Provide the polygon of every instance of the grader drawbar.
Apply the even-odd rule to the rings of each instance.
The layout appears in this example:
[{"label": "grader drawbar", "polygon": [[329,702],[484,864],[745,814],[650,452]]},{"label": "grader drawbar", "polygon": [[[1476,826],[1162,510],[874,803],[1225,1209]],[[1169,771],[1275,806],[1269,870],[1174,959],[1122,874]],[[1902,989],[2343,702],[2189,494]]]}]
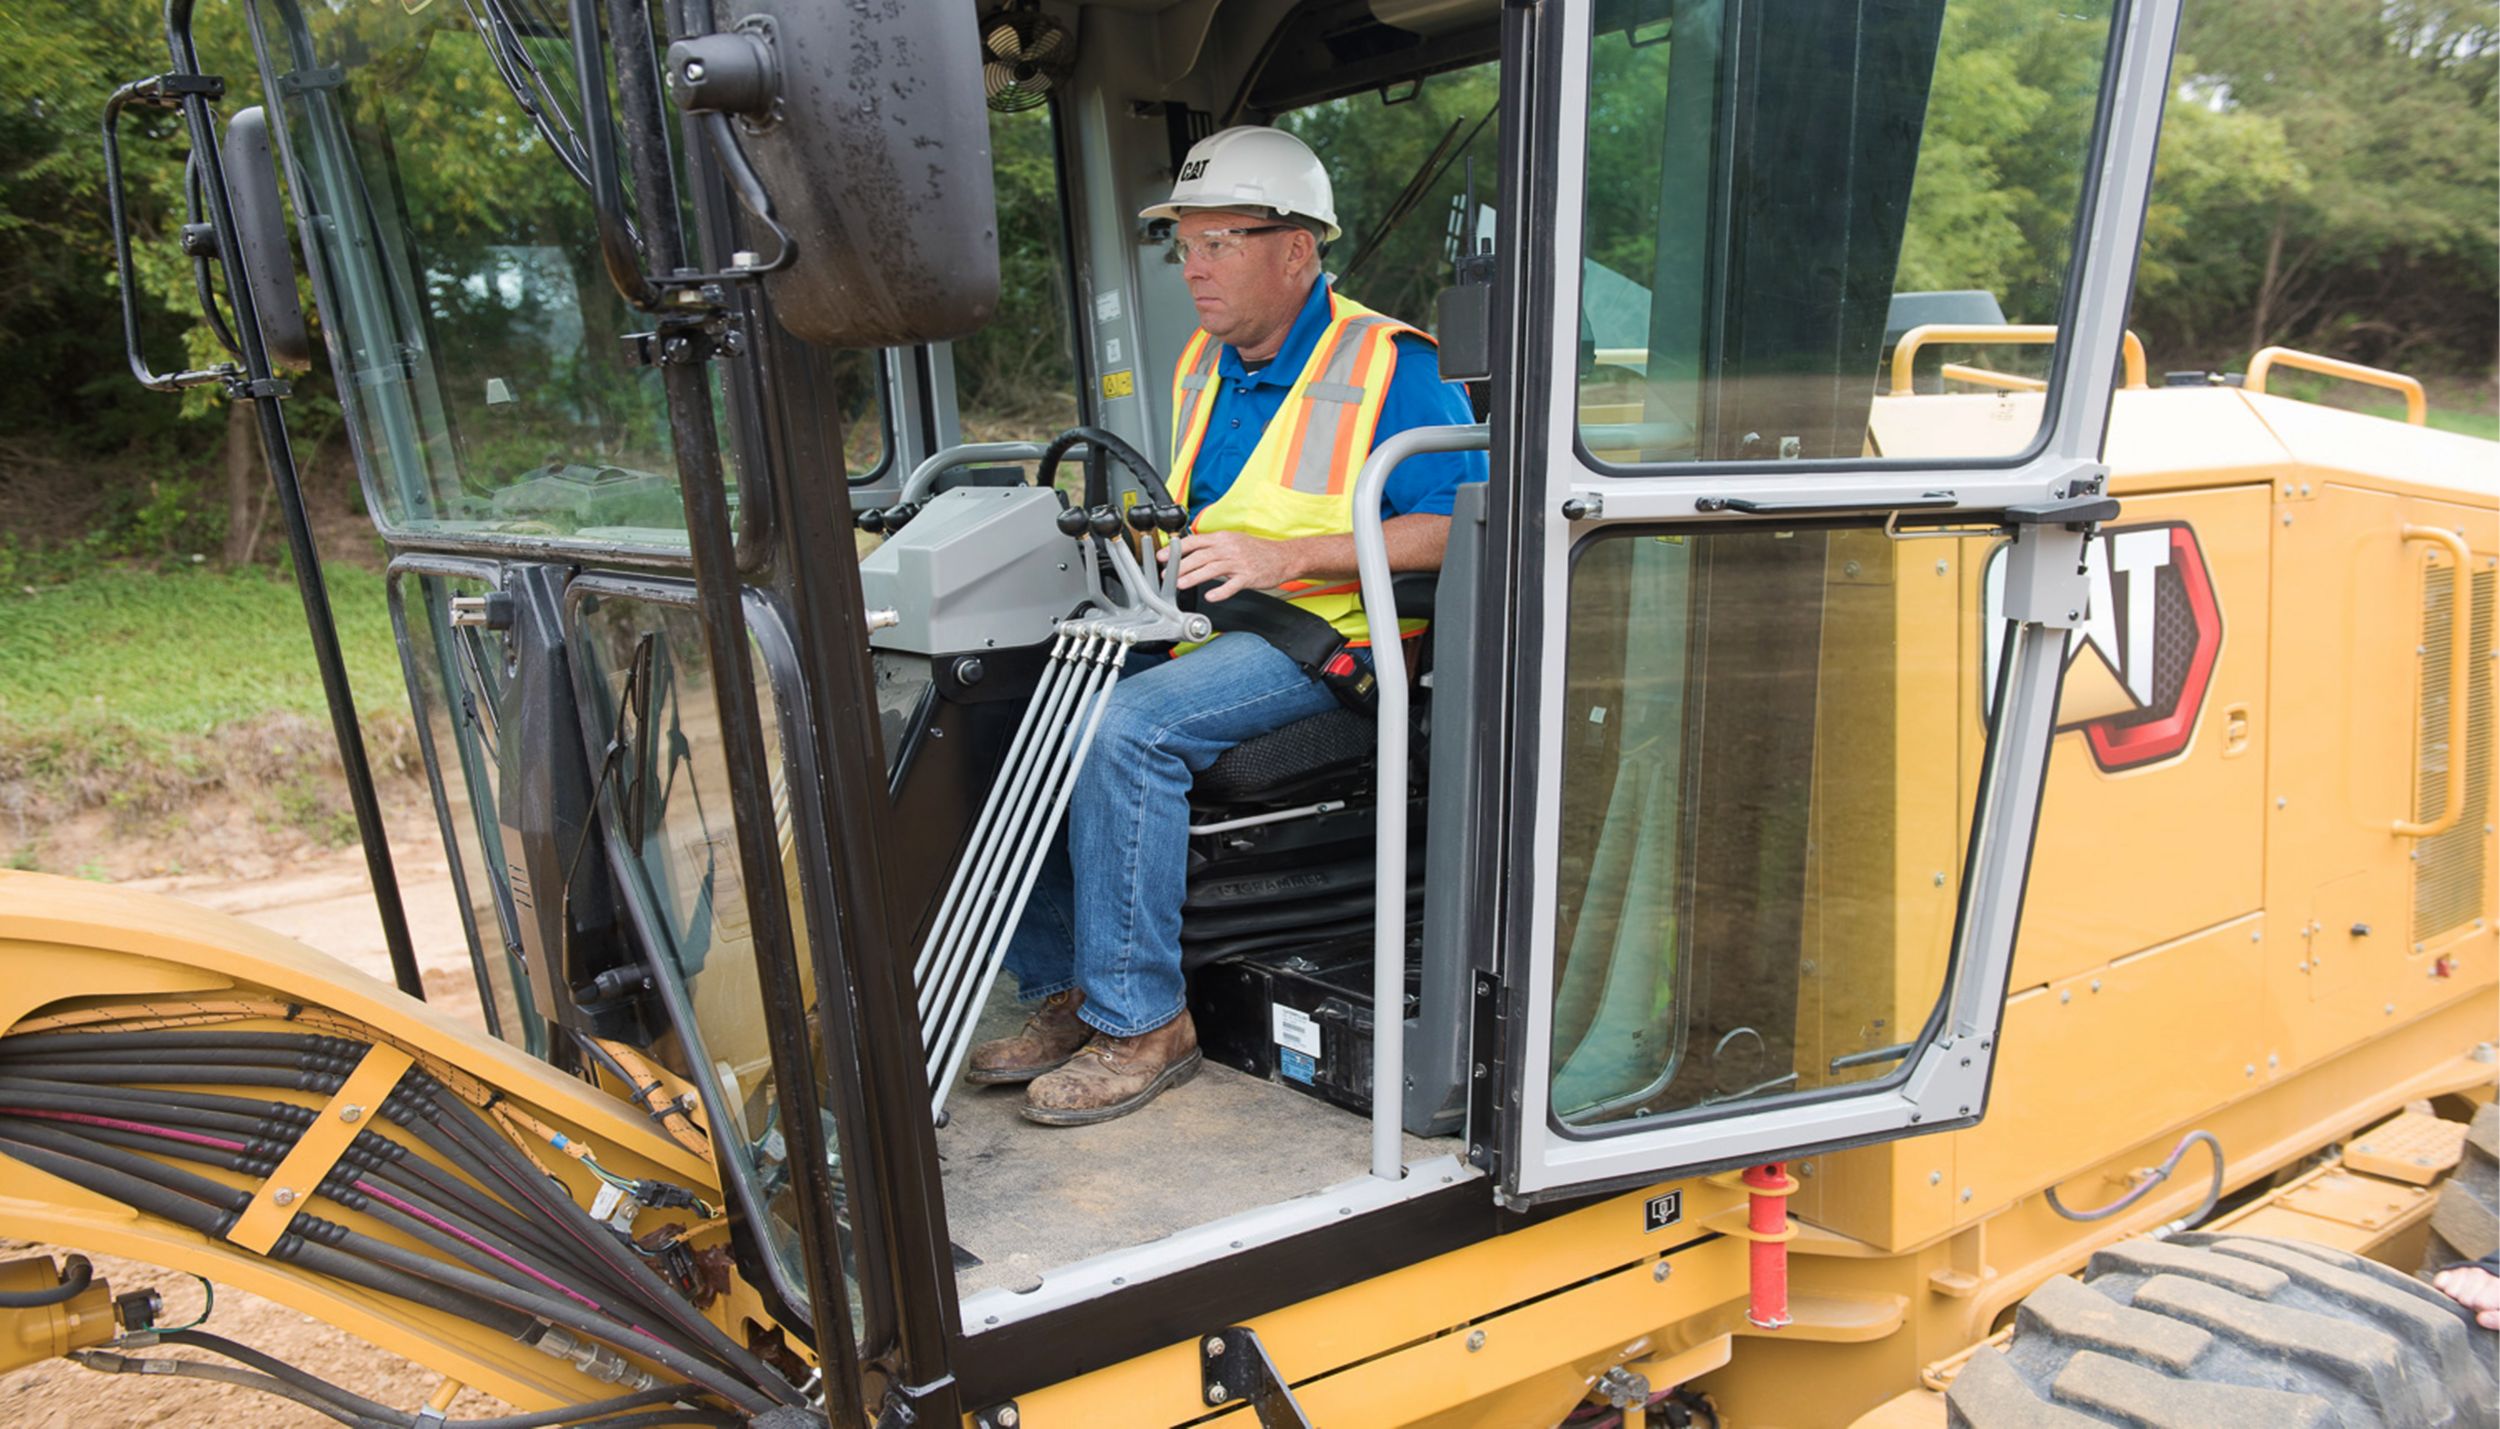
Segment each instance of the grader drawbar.
[{"label": "grader drawbar", "polygon": [[[2492,1336],[2407,1272],[2496,1248],[2494,719],[2500,514],[2492,443],[2337,410],[2267,390],[2282,369],[2403,389],[2402,376],[2283,350],[2154,385],[2126,318],[2178,16],[2170,0],[2058,7],[1730,0],[1043,0],[874,6],[583,0],[228,8],[258,76],[203,73],[190,0],[169,0],[166,68],[107,103],[108,168],[147,111],[175,116],[193,168],[185,246],[225,360],[155,371],[127,273],[139,228],[114,200],[134,376],[255,404],[398,988],[270,934],[158,897],[0,872],[0,1233],[59,1250],[0,1265],[0,1360],[243,1385],[354,1425],[1610,1425],[2477,1424],[2493,1415]],[[1037,1129],[961,1073],[969,1048],[1019,1016],[1001,966],[1131,660],[1209,639],[1265,639],[1324,672],[1346,651],[1255,602],[1191,601],[1162,556],[1191,523],[1160,469],[1198,319],[1160,205],[1196,142],[1243,123],[1291,131],[1336,175],[1344,291],[1439,332],[1394,360],[1438,363],[1484,421],[1404,430],[1342,460],[1356,569],[1337,573],[1380,642],[1328,710],[1195,770],[1180,944],[1208,1064],[1141,1113],[1078,1130]],[[389,568],[394,631],[466,946],[411,942],[286,429],[317,336]],[[426,1404],[379,1404],[109,1282],[114,1255],[270,1296],[441,1375]],[[1480,450],[1435,581],[1389,570],[1380,499],[1405,462]],[[2068,216],[1981,272],[1954,241],[1973,154]],[[1937,120],[1966,77],[2049,57],[2039,124],[1979,137]],[[1055,349],[1076,424],[1034,432],[989,377]],[[419,971],[450,957],[476,978],[475,1022],[427,1007]],[[448,1419],[463,1386],[515,1412]]]}]

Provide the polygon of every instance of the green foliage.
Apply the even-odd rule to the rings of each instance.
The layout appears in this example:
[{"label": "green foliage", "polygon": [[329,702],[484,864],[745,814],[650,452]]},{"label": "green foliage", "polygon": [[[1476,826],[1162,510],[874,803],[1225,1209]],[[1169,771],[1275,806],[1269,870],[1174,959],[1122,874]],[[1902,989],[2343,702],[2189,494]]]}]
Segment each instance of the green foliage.
[{"label": "green foliage", "polygon": [[[277,713],[327,718],[294,584],[257,570],[231,572],[202,568],[167,573],[104,569],[29,596],[12,589],[0,594],[0,728],[18,745],[64,736],[89,745],[117,743],[100,737],[112,729],[139,754],[164,747],[170,738],[211,735],[224,726]],[[336,564],[325,573],[353,688],[365,716],[405,714],[398,658],[390,629],[383,577],[377,572]]]}]

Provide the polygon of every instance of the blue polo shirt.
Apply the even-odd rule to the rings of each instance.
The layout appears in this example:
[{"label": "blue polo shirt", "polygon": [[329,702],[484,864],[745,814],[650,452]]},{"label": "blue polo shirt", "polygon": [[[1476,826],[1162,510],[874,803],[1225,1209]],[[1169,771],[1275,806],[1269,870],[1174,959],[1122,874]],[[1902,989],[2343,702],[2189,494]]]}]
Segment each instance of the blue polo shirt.
[{"label": "blue polo shirt", "polygon": [[[1277,355],[1256,372],[1248,372],[1232,344],[1222,344],[1214,380],[1215,392],[1207,429],[1191,471],[1188,498],[1193,520],[1231,487],[1328,326],[1327,284],[1316,281]],[[1398,357],[1374,438],[1376,444],[1401,431],[1423,426],[1472,424],[1476,419],[1461,388],[1439,379],[1435,348],[1417,336],[1397,336]],[[1450,514],[1457,485],[1487,478],[1487,458],[1483,452],[1419,453],[1391,471],[1383,492],[1383,518],[1414,514]]]}]

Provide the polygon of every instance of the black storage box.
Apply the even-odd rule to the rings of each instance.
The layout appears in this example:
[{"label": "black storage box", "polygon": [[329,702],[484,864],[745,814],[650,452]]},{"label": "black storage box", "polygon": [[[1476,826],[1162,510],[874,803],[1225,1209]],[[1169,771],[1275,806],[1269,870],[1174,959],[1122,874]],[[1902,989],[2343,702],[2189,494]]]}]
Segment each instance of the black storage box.
[{"label": "black storage box", "polygon": [[[1373,1021],[1371,940],[1365,937],[1289,949],[1272,949],[1228,958],[1200,969],[1193,976],[1191,1006],[1201,1048],[1206,1058],[1368,1115],[1371,1111]],[[1413,1019],[1419,1006],[1419,949],[1409,943],[1403,1017]]]}]

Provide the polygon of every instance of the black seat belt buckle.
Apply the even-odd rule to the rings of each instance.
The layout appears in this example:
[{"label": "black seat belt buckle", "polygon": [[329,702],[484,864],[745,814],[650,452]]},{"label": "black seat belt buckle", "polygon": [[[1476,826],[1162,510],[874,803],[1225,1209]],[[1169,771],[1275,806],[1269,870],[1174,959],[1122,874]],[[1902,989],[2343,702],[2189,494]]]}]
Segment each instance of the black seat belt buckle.
[{"label": "black seat belt buckle", "polygon": [[1372,714],[1376,707],[1376,676],[1371,668],[1355,656],[1350,646],[1342,646],[1320,666],[1317,676],[1345,707],[1359,714]]}]

